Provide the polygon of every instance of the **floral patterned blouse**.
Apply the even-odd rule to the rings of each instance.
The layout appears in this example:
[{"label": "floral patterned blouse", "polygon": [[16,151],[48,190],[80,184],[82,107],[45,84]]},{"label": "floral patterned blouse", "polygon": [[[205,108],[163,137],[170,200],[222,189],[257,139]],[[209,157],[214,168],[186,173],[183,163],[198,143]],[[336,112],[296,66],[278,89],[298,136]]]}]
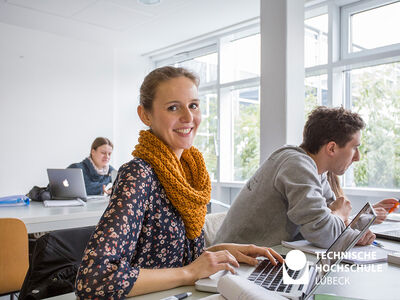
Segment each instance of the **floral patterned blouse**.
[{"label": "floral patterned blouse", "polygon": [[77,275],[75,286],[77,296],[81,299],[123,299],[131,290],[139,274],[139,268],[149,268],[147,269],[181,267],[192,262],[202,253],[204,246],[204,233],[199,237],[193,240],[187,239],[184,224],[180,215],[167,198],[165,192],[152,167],[146,162],[138,157],[120,167],[109,204],[89,241]]}]

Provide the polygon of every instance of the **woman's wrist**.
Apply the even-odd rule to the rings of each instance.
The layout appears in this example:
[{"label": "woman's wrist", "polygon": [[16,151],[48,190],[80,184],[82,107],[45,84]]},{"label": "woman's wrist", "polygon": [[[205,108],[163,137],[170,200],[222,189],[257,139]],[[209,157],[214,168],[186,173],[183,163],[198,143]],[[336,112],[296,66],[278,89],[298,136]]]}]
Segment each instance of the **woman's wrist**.
[{"label": "woman's wrist", "polygon": [[196,274],[191,265],[189,265],[179,268],[180,273],[181,271],[183,281],[181,285],[194,285],[194,283],[200,278],[197,278]]},{"label": "woman's wrist", "polygon": [[214,245],[204,249],[204,251],[216,252],[218,251],[225,250],[224,244],[216,244],[218,245]]}]

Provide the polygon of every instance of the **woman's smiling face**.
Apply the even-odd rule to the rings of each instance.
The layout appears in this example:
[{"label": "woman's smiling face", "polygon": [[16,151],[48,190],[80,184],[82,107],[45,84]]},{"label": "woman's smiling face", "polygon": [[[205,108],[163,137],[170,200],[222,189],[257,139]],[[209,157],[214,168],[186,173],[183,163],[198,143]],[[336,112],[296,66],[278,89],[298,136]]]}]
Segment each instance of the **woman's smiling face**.
[{"label": "woman's smiling face", "polygon": [[197,87],[193,81],[186,77],[181,76],[166,81],[159,84],[157,88],[151,111],[145,111],[142,106],[139,110],[139,114],[143,122],[150,127],[154,134],[174,151],[179,159],[184,149],[188,149],[192,146],[198,127],[201,122],[201,113],[199,105],[198,92]]}]

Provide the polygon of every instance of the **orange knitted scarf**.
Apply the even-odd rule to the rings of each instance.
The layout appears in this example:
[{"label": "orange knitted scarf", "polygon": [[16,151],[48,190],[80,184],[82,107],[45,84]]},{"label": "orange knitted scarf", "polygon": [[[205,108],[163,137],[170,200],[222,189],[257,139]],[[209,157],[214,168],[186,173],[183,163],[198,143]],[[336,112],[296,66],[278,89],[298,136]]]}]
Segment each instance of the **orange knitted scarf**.
[{"label": "orange knitted scarf", "polygon": [[169,200],[178,211],[182,217],[186,230],[186,234],[189,239],[193,239],[199,236],[205,221],[205,217],[207,210],[206,206],[211,197],[211,183],[202,154],[196,148],[192,147],[184,150],[179,161],[174,152],[151,132],[142,130],[138,139],[139,143],[136,145],[132,155],[142,159],[149,163],[153,168],[165,191]]}]

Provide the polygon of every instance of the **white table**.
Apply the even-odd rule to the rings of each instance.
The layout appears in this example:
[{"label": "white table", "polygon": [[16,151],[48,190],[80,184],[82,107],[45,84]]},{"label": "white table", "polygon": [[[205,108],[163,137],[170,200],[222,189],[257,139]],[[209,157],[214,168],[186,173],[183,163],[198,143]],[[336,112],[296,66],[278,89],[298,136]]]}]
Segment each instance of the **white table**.
[{"label": "white table", "polygon": [[[338,286],[340,285],[320,285],[316,291],[316,294],[335,294],[344,297],[375,300],[380,299],[391,300],[400,299],[398,284],[398,278],[400,278],[400,266],[386,263],[382,263],[382,273],[330,273],[327,277],[348,277],[351,285]],[[193,294],[188,300],[200,299],[212,294],[197,291],[193,286],[184,286],[169,290],[147,294],[130,298],[136,300],[148,300],[159,299],[185,292],[192,292]],[[386,248],[400,251],[400,243],[379,239],[379,240]],[[64,295],[48,298],[48,300],[72,300],[76,299],[74,293],[69,293]],[[290,249],[280,246],[272,247],[281,254],[286,254]],[[316,256],[310,254],[306,254],[308,260],[316,262]]]},{"label": "white table", "polygon": [[94,199],[86,201],[86,206],[70,207],[45,207],[42,202],[36,202],[32,201],[29,206],[5,207],[0,207],[0,218],[17,218],[22,220],[26,225],[28,233],[42,232],[62,229],[73,228],[96,225],[108,204],[108,199]]},{"label": "white table", "polygon": [[[129,298],[127,299],[138,300],[156,300],[164,298],[182,293],[188,292],[192,292],[191,296],[185,299],[190,300],[195,300],[203,298],[213,294],[212,293],[202,292],[196,290],[194,286],[183,286],[172,289],[153,293],[138,296]],[[75,294],[73,293],[66,294],[49,298],[46,298],[46,300],[76,300]]]}]

